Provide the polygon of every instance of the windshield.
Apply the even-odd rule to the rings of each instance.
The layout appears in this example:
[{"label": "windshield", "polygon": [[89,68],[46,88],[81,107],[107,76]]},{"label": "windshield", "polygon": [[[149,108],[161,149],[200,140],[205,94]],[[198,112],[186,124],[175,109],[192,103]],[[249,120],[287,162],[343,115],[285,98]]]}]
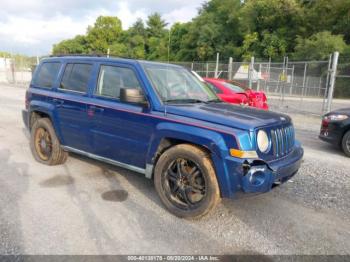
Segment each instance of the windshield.
[{"label": "windshield", "polygon": [[231,91],[241,93],[243,92],[244,94],[245,90],[244,89],[236,85],[226,82],[224,82],[223,85],[231,90]]},{"label": "windshield", "polygon": [[193,75],[190,72],[183,68],[164,64],[149,64],[145,63],[143,66],[146,72],[153,85],[163,102],[185,103],[204,102],[214,101],[218,100],[218,99],[214,92],[206,85],[200,81]]}]

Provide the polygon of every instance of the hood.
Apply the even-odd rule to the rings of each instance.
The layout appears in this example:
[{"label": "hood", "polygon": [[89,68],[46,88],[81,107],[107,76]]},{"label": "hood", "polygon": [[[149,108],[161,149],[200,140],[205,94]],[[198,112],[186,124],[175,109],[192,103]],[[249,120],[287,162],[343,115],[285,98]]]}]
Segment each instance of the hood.
[{"label": "hood", "polygon": [[249,107],[224,103],[212,103],[208,104],[197,104],[175,105],[167,105],[167,113],[187,117],[229,127],[245,130],[252,130],[258,127],[277,125],[285,124],[291,122],[290,116],[269,111],[261,110]]}]

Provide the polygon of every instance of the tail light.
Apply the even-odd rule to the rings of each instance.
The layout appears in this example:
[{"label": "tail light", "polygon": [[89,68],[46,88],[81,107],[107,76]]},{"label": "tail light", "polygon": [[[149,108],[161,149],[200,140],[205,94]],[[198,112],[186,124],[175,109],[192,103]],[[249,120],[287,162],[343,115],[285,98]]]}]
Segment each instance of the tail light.
[{"label": "tail light", "polygon": [[323,119],[322,122],[322,128],[328,128],[329,125],[329,121],[327,119]]}]

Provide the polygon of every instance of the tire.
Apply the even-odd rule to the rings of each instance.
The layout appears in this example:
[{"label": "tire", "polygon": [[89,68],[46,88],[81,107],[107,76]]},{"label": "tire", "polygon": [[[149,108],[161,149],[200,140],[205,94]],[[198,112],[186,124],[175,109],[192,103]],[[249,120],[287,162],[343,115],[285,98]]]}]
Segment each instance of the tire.
[{"label": "tire", "polygon": [[52,166],[55,165],[59,165],[65,163],[69,154],[63,150],[57,137],[54,129],[51,122],[48,118],[38,118],[34,123],[31,130],[30,148],[35,159],[39,162],[43,164]]},{"label": "tire", "polygon": [[[188,144],[181,144],[170,148],[161,155],[156,165],[154,175],[154,182],[156,190],[162,202],[169,211],[177,217],[184,218],[198,219],[204,216],[214,209],[221,200],[220,191],[212,162],[208,154],[198,147]],[[175,174],[176,179],[173,178]]]},{"label": "tire", "polygon": [[342,141],[341,146],[342,144],[342,149],[346,155],[346,156],[350,157],[350,131],[347,131],[344,135]]}]

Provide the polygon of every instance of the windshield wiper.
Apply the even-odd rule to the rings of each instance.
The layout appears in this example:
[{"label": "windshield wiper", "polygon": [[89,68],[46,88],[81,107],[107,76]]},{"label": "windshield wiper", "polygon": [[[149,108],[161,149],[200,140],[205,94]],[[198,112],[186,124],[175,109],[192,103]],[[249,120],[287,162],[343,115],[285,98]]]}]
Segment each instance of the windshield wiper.
[{"label": "windshield wiper", "polygon": [[214,99],[206,101],[206,103],[222,103],[223,101],[219,99]]},{"label": "windshield wiper", "polygon": [[207,101],[205,101],[198,99],[193,99],[189,98],[187,99],[170,99],[163,101],[166,103],[207,103]]}]

